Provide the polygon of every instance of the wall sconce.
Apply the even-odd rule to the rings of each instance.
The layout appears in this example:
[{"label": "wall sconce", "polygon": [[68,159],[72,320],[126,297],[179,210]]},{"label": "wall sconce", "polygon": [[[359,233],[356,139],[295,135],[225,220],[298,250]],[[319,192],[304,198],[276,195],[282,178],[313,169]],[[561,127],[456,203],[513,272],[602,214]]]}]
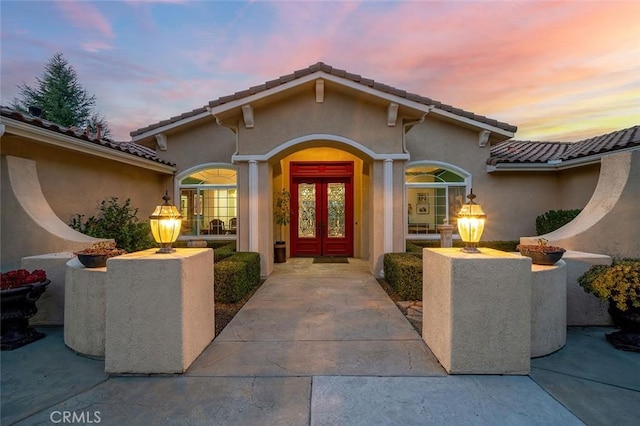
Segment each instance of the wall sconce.
[{"label": "wall sconce", "polygon": [[475,203],[474,200],[476,197],[471,188],[470,194],[466,196],[469,200],[468,204],[464,204],[458,214],[458,231],[462,240],[465,242],[465,247],[461,250],[467,253],[479,253],[477,246],[483,233],[486,216],[480,205]]},{"label": "wall sconce", "polygon": [[156,242],[160,244],[161,248],[155,253],[172,253],[176,250],[170,246],[176,241],[179,235],[181,227],[182,217],[177,209],[174,205],[169,204],[170,197],[167,190],[163,198],[164,204],[157,206],[150,217],[150,224],[153,236]]}]

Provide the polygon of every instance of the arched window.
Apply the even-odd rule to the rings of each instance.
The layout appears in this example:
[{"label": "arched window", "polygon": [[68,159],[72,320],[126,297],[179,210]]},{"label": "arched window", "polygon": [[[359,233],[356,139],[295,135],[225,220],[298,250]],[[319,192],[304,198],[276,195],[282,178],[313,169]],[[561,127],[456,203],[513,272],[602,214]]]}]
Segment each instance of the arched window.
[{"label": "arched window", "polygon": [[467,187],[470,183],[470,174],[456,167],[439,163],[423,163],[409,166],[405,172],[405,182],[407,205],[407,228],[408,238],[439,238],[437,226],[446,222],[453,225],[457,225],[457,214],[464,202],[467,191]]},{"label": "arched window", "polygon": [[226,236],[235,235],[237,231],[237,171],[233,168],[218,167],[202,169],[190,173],[179,181],[180,195],[180,209],[183,217],[182,236],[199,236],[203,235],[220,236]]}]

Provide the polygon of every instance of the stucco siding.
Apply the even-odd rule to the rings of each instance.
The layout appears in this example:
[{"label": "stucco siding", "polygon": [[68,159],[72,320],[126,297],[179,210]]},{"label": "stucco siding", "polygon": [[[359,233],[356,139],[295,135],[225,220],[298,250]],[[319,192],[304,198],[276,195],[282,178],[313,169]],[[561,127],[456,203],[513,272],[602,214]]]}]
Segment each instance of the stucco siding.
[{"label": "stucco siding", "polygon": [[338,92],[328,92],[323,103],[316,103],[312,92],[306,92],[289,98],[284,102],[277,102],[264,107],[256,107],[254,113],[256,127],[247,129],[241,122],[239,130],[239,153],[244,155],[257,154],[264,155],[283,143],[306,135],[319,134],[331,134],[348,138],[366,146],[377,153],[393,153],[402,152],[401,140],[402,126],[399,124],[394,127],[387,126],[386,110],[384,106],[370,103]]},{"label": "stucco siding", "polygon": [[[36,161],[39,178],[43,193],[55,213],[66,224],[77,214],[91,216],[96,214],[101,201],[116,197],[122,202],[130,198],[132,207],[140,209],[138,217],[145,220],[157,204],[162,203],[162,196],[166,190],[172,191],[172,175],[166,175],[110,160],[97,158],[89,155],[53,147],[10,135],[3,135],[2,140],[2,155],[9,155],[30,159]],[[3,180],[3,193],[7,183]],[[10,228],[3,228],[4,232]]]},{"label": "stucco siding", "polygon": [[558,197],[557,209],[581,209],[586,206],[594,192],[598,181],[600,170],[600,164],[594,164],[578,168],[574,168],[558,172],[558,187],[557,191]]},{"label": "stucco siding", "polygon": [[184,131],[172,133],[167,136],[167,151],[162,151],[158,150],[158,154],[164,158],[170,158],[172,162],[176,163],[177,173],[201,164],[213,162],[230,163],[236,148],[235,136],[230,129],[217,125],[213,120],[198,127],[193,127],[189,128]]}]

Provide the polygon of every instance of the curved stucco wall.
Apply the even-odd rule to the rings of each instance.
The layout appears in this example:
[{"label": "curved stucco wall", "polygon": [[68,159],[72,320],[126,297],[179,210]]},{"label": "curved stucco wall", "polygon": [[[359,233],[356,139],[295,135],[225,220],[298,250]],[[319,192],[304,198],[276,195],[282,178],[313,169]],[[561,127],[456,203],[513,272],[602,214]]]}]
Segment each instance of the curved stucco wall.
[{"label": "curved stucco wall", "polygon": [[99,240],[75,231],[57,217],[45,198],[40,185],[35,161],[23,158],[2,155],[2,269],[10,269],[19,267],[21,257],[56,252],[80,250],[90,246],[92,242]]},{"label": "curved stucco wall", "polygon": [[541,236],[520,238],[522,244],[535,244],[539,238],[545,238],[553,245],[561,246],[567,249],[578,251],[604,254],[616,257],[640,257],[640,222],[638,216],[640,193],[640,149],[608,155],[602,158],[598,184],[589,202],[582,211],[573,221],[553,232]]}]

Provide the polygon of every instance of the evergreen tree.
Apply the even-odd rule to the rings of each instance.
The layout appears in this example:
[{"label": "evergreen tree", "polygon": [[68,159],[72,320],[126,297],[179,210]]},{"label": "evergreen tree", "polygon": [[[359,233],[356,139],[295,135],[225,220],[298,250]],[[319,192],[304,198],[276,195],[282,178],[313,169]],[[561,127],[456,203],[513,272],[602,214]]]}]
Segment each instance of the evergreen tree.
[{"label": "evergreen tree", "polygon": [[96,101],[95,95],[91,95],[79,83],[77,74],[73,67],[67,62],[62,53],[55,53],[46,65],[42,77],[36,77],[36,87],[31,87],[26,84],[19,86],[20,94],[20,99],[15,98],[12,107],[22,112],[28,112],[29,107],[35,107],[40,109],[42,118],[65,127],[76,127],[83,130],[87,129],[95,135],[99,124],[102,130],[100,134],[104,137],[109,137],[110,133],[106,119],[93,111]]}]

